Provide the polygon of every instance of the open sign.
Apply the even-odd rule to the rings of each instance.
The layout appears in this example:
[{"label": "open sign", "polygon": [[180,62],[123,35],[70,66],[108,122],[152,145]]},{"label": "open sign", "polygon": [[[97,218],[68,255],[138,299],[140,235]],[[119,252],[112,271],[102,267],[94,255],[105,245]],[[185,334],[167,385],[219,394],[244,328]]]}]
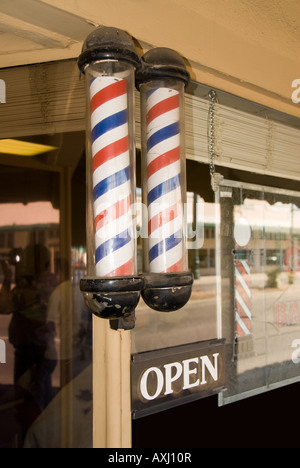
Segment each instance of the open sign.
[{"label": "open sign", "polygon": [[218,392],[224,388],[225,380],[224,368],[225,350],[224,340],[211,340],[147,352],[133,355],[131,368],[132,400],[133,417],[136,418],[195,400]]}]

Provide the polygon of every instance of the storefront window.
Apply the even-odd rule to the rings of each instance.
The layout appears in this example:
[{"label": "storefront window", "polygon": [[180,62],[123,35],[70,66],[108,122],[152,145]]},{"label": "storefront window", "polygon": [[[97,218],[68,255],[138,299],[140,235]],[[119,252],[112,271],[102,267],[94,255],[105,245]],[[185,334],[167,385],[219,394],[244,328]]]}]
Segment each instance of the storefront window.
[{"label": "storefront window", "polygon": [[[79,286],[80,279],[86,274],[86,225],[85,127],[86,105],[84,80],[80,80],[76,60],[62,61],[1,70],[1,79],[6,85],[6,100],[0,104],[0,448],[60,448],[93,447],[92,315],[86,308]],[[216,202],[209,170],[207,150],[207,100],[191,93],[187,95],[186,129],[187,141],[187,196],[185,216],[189,269],[195,274],[191,298],[183,308],[173,312],[158,312],[151,309],[141,299],[136,310],[135,328],[130,331],[132,355],[213,340],[226,339],[226,390],[220,394],[220,404],[225,404],[259,392],[299,380],[300,342],[299,338],[300,316],[299,282],[300,260],[300,193],[280,189],[273,189],[224,180],[220,186]],[[266,161],[265,140],[254,150],[244,143],[242,153],[235,141],[250,140],[252,124],[266,134],[269,148],[269,122],[257,122],[258,117],[220,106],[217,112],[217,162],[223,175],[232,172],[235,180],[251,180],[252,169],[265,174]],[[137,202],[141,201],[139,106],[138,92],[136,98],[137,186]],[[250,298],[247,311],[243,313],[238,303],[239,293],[238,280],[242,281]],[[138,234],[137,243],[138,272],[143,273],[142,238]],[[289,129],[289,133],[282,132],[278,135],[297,142],[296,129]],[[293,158],[298,158],[298,145],[286,145]],[[272,175],[282,176],[275,162],[283,159],[273,157]],[[235,129],[231,140],[224,133],[226,129]],[[293,176],[288,170],[285,174],[287,187]],[[244,276],[238,268],[242,265],[249,274]],[[138,211],[138,230],[143,224]],[[247,296],[241,294],[242,301],[247,305]],[[236,121],[242,130],[240,135],[236,129]],[[281,150],[281,139],[277,145]]]},{"label": "storefront window", "polygon": [[222,313],[223,335],[226,339],[228,356],[226,363],[227,381],[226,390],[220,395],[220,403],[224,404],[284,385],[299,381],[299,331],[300,327],[299,288],[300,220],[300,193],[276,188],[258,186],[223,180],[219,190],[220,210],[220,249],[218,253],[220,264],[222,291],[220,298],[220,306]]},{"label": "storefront window", "polygon": [[[85,236],[85,147],[84,119],[85,109],[83,85],[79,79],[75,61],[59,64],[36,65],[8,70],[3,73],[7,87],[7,100],[0,108],[0,303],[0,448],[92,448],[92,317],[85,304],[79,288],[79,281],[86,271]],[[35,144],[45,145],[33,154],[20,155],[18,148],[26,152]],[[69,86],[59,87],[65,76]],[[74,113],[73,102],[77,107]]]},{"label": "storefront window", "polygon": [[[217,304],[216,300],[217,290],[215,256],[216,234],[216,225],[218,213],[214,201],[212,188],[208,185],[205,190],[196,182],[194,189],[193,180],[199,181],[206,168],[200,164],[193,165],[188,162],[187,167],[187,196],[184,209],[185,229],[187,241],[189,269],[194,273],[194,280],[191,297],[187,304],[179,310],[170,312],[158,312],[151,309],[141,299],[136,310],[136,323],[132,335],[132,353],[138,353],[218,338],[217,325]],[[138,236],[138,247],[141,252],[141,238]],[[142,224],[142,220],[138,219],[138,225]],[[142,273],[142,260],[139,264]]]}]

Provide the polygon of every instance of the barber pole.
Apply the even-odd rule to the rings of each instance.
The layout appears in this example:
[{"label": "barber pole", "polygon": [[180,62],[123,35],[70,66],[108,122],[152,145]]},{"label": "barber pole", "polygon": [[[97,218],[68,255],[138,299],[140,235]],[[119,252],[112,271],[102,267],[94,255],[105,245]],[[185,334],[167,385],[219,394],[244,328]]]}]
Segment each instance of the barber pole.
[{"label": "barber pole", "polygon": [[235,328],[236,336],[239,337],[250,335],[252,332],[252,312],[251,314],[252,305],[251,290],[250,261],[249,257],[250,253],[247,249],[241,249],[239,250],[235,250],[234,255],[234,276],[235,280],[234,284],[235,288],[235,295],[234,299],[235,303]]},{"label": "barber pole", "polygon": [[102,76],[92,80],[90,84],[90,102],[93,169],[93,197],[95,240],[95,249],[96,275],[101,277],[106,276],[119,276],[132,275],[134,271],[135,246],[133,236],[134,228],[130,214],[131,202],[131,171],[129,149],[127,98],[127,89],[126,80],[111,76]]},{"label": "barber pole", "polygon": [[186,196],[186,169],[184,123],[184,89],[188,85],[190,78],[183,59],[176,51],[166,48],[157,48],[148,51],[142,58],[142,66],[137,76],[136,83],[140,91],[142,143],[142,182],[143,204],[147,206],[148,236],[143,239],[144,261],[144,286],[142,294],[145,303],[151,308],[164,312],[170,312],[182,308],[190,298],[193,281],[193,275],[188,269],[188,260],[185,242],[184,219],[183,213]]},{"label": "barber pole", "polygon": [[156,273],[178,272],[183,270],[183,217],[181,185],[179,102],[180,96],[177,90],[166,88],[158,88],[147,91],[146,100],[146,111],[147,165],[147,202],[149,218],[148,228],[149,242],[149,272]]},{"label": "barber pole", "polygon": [[132,37],[124,31],[110,27],[99,27],[90,33],[83,44],[82,51],[78,59],[78,67],[85,76],[87,103],[86,171],[87,175],[86,207],[87,219],[86,227],[87,239],[87,274],[79,283],[85,302],[95,316],[110,320],[110,325],[113,330],[124,329],[128,330],[133,328],[135,323],[135,311],[144,281],[137,273],[136,232],[136,218],[132,212],[135,202],[136,181],[135,176],[135,145],[134,96],[135,70],[141,63]]}]

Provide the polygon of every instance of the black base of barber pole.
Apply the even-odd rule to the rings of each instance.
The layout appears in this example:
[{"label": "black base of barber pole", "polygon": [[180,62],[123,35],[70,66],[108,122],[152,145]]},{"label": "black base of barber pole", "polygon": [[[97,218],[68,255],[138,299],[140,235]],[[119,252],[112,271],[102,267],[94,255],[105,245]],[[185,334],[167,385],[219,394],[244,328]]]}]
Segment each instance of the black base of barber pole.
[{"label": "black base of barber pole", "polygon": [[183,307],[188,301],[191,295],[193,282],[193,274],[190,272],[183,272],[181,273],[158,273],[146,274],[143,276],[144,280],[144,287],[142,291],[142,297],[146,304],[152,309],[163,312],[168,312],[175,311]]},{"label": "black base of barber pole", "polygon": [[90,310],[98,317],[111,320],[120,319],[124,319],[126,324],[126,319],[132,316],[139,301],[144,282],[143,278],[139,276],[125,276],[123,277],[93,278],[83,278],[80,282],[80,288],[83,293],[85,301]]}]

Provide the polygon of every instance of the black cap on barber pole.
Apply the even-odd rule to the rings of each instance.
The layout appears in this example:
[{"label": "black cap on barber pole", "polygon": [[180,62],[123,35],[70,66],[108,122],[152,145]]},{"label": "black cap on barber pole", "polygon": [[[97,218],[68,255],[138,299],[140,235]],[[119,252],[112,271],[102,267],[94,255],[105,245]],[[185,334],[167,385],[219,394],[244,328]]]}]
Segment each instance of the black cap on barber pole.
[{"label": "black cap on barber pole", "polygon": [[83,74],[86,66],[94,62],[106,60],[118,60],[122,62],[127,62],[131,64],[136,68],[140,66],[141,63],[139,55],[137,53],[133,38],[126,32],[117,28],[111,27],[98,27],[88,35],[83,45],[81,54],[78,59],[78,67]]}]

